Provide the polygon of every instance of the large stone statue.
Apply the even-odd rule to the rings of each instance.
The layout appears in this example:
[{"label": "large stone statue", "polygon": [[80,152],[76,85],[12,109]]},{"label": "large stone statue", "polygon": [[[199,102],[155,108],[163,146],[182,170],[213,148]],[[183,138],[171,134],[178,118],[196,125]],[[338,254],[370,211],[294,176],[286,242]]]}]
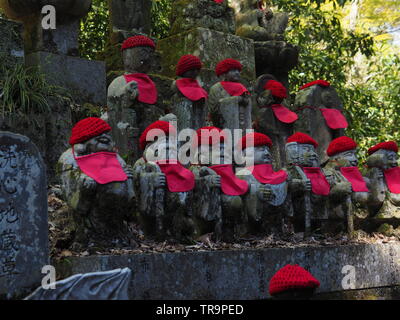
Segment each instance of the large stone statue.
[{"label": "large stone statue", "polygon": [[235,33],[235,29],[234,14],[233,10],[229,5],[227,0],[176,0],[172,7],[172,11],[170,15],[170,26],[171,24],[170,34],[172,35],[191,30],[198,27],[219,31],[225,33]]},{"label": "large stone statue", "polygon": [[320,167],[320,161],[316,149],[318,144],[313,138],[301,132],[297,132],[291,136],[287,140],[286,148],[287,152],[287,167],[290,179],[290,192],[294,209],[295,227],[299,227],[305,220],[305,236],[309,236],[313,228],[320,227],[325,228],[328,217],[327,207],[330,190],[330,185]]},{"label": "large stone statue", "polygon": [[247,224],[246,217],[243,211],[241,196],[245,194],[248,190],[248,184],[246,181],[239,179],[235,176],[231,155],[231,149],[225,150],[225,136],[221,129],[214,127],[204,127],[197,130],[197,141],[198,161],[199,165],[193,164],[190,169],[194,172],[196,178],[195,201],[196,208],[195,215],[201,228],[200,233],[214,232],[217,239],[230,242],[244,235],[247,231]]},{"label": "large stone statue", "polygon": [[157,100],[157,89],[154,83],[146,73],[150,70],[155,48],[154,42],[146,36],[139,35],[129,38],[122,43],[122,51],[125,73],[124,75],[116,78],[110,85],[108,89],[108,111],[107,116],[109,122],[113,128],[113,133],[121,154],[130,162],[136,159],[140,156],[140,150],[137,149],[138,143],[138,138],[145,128],[158,119],[164,114],[164,110],[156,106]]},{"label": "large stone statue", "polygon": [[296,96],[295,105],[299,119],[295,124],[295,130],[303,132],[308,134],[316,139],[319,145],[317,151],[322,163],[326,162],[328,158],[325,152],[332,140],[336,138],[344,135],[344,130],[348,125],[346,119],[342,113],[343,109],[342,103],[335,89],[331,86],[329,82],[322,80],[317,80],[302,86]]},{"label": "large stone statue", "polygon": [[147,127],[140,137],[140,147],[143,151],[143,157],[136,161],[133,169],[135,180],[135,193],[137,193],[139,221],[144,229],[145,234],[159,240],[172,239],[187,243],[193,241],[196,230],[193,220],[193,190],[195,186],[195,179],[193,173],[184,167],[177,159],[177,135],[176,128],[167,121],[159,120]]},{"label": "large stone statue", "polygon": [[81,120],[73,127],[70,142],[72,147],[62,154],[57,165],[61,180],[61,186],[64,198],[71,210],[76,232],[75,242],[84,246],[127,246],[131,245],[132,234],[129,232],[127,224],[134,217],[135,201],[132,176],[132,170],[115,151],[115,144],[110,134],[111,128],[106,122],[101,119],[92,117]]},{"label": "large stone statue", "polygon": [[[349,137],[343,136],[333,140],[330,144],[326,152],[329,157],[329,161],[323,169],[325,176],[330,177],[331,187],[329,209],[330,226],[334,226],[333,220],[345,221],[347,225],[347,229],[350,235],[353,233],[353,218],[358,226],[362,224],[368,216],[369,191],[368,186],[369,180],[363,177],[358,167],[358,161],[356,153],[357,143]],[[339,224],[339,231],[343,230],[343,224]]]},{"label": "large stone statue", "polygon": [[264,75],[257,78],[256,89],[256,99],[258,107],[256,111],[257,115],[255,121],[255,125],[258,131],[263,133],[271,137],[273,144],[271,151],[273,156],[274,163],[276,168],[281,168],[285,166],[286,162],[286,155],[285,148],[286,140],[293,132],[293,124],[298,118],[297,114],[288,109],[285,105],[285,99],[288,97],[286,88],[271,75]]},{"label": "large stone statue", "polygon": [[178,120],[178,129],[181,130],[187,128],[191,128],[195,130],[206,125],[207,114],[206,99],[208,98],[208,94],[200,85],[196,79],[202,67],[202,63],[198,57],[191,55],[183,55],[177,64],[176,73],[180,78],[173,82],[172,89],[175,93],[172,99],[172,104],[171,109],[172,113],[176,115]]},{"label": "large stone statue", "polygon": [[371,193],[370,214],[377,224],[381,224],[379,231],[388,235],[400,235],[400,229],[399,225],[400,221],[400,168],[398,165],[398,147],[395,141],[388,141],[377,144],[368,150],[368,156],[367,161],[368,171],[367,175],[371,181],[370,189]]},{"label": "large stone statue", "polygon": [[252,125],[252,104],[250,94],[244,85],[240,83],[240,73],[242,69],[242,65],[239,61],[229,58],[218,63],[215,70],[218,77],[222,80],[211,87],[208,102],[208,109],[211,120],[214,126],[226,129],[251,129]]},{"label": "large stone statue", "polygon": [[272,143],[271,139],[266,135],[259,133],[251,133],[243,136],[241,145],[245,157],[247,158],[249,163],[255,163],[237,172],[237,176],[242,179],[247,181],[249,185],[249,191],[243,196],[244,208],[249,224],[252,233],[278,233],[292,231],[291,221],[288,220],[293,217],[293,212],[291,204],[291,199],[288,195],[288,174],[282,170],[275,172],[272,167],[272,158],[270,150]]}]

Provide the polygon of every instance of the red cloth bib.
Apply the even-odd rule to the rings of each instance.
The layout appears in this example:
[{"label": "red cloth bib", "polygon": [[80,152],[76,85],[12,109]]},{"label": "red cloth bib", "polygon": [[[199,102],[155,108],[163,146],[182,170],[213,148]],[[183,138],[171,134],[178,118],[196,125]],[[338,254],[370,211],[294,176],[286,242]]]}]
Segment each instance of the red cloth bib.
[{"label": "red cloth bib", "polygon": [[289,124],[295,122],[297,119],[298,121],[298,115],[290,110],[284,106],[280,104],[273,104],[275,105],[271,105],[272,111],[273,109],[274,114],[278,120],[284,123],[288,123]]},{"label": "red cloth bib", "polygon": [[208,95],[206,91],[201,87],[196,79],[188,78],[183,78],[176,80],[176,83],[177,87],[182,94],[187,98],[192,101],[197,101],[203,98],[206,99],[208,98]]},{"label": "red cloth bib", "polygon": [[242,195],[247,192],[249,187],[247,182],[236,177],[233,170],[233,166],[230,164],[223,164],[219,165],[216,165],[208,167],[215,171],[221,178],[221,188],[223,193],[227,195],[236,196]]},{"label": "red cloth bib", "polygon": [[361,173],[358,167],[341,167],[340,170],[343,176],[351,183],[353,191],[356,192],[368,192],[369,190],[365,181],[361,174]]},{"label": "red cloth bib", "polygon": [[189,170],[184,167],[176,160],[161,160],[156,162],[157,164],[165,175],[168,189],[171,192],[184,192],[191,191],[195,186],[195,178],[193,173]]},{"label": "red cloth bib", "polygon": [[399,194],[400,192],[400,167],[394,167],[384,171],[384,174],[388,188],[391,193]]},{"label": "red cloth bib", "polygon": [[325,119],[326,123],[330,129],[344,129],[348,127],[348,123],[345,117],[340,110],[333,108],[320,108],[322,114]]},{"label": "red cloth bib", "polygon": [[312,188],[312,192],[317,195],[322,195],[326,196],[329,195],[330,190],[330,186],[320,167],[303,167],[302,169],[307,177],[311,182]]},{"label": "red cloth bib", "polygon": [[117,154],[112,152],[100,152],[82,156],[76,157],[73,150],[72,150],[74,158],[76,161],[81,171],[93,179],[100,184],[105,184],[113,182],[117,182],[126,181],[128,178],[121,165],[117,158]]},{"label": "red cloth bib", "polygon": [[288,176],[286,172],[284,170],[280,170],[276,172],[274,172],[271,164],[257,164],[259,165],[252,166],[247,168],[260,183],[276,185],[285,182]]},{"label": "red cloth bib", "polygon": [[137,82],[138,86],[139,95],[138,100],[143,103],[150,104],[155,104],[157,101],[157,89],[154,83],[147,74],[139,73],[134,73],[136,74],[132,74],[124,75],[125,79],[127,83],[133,81]]},{"label": "red cloth bib", "polygon": [[224,0],[214,0],[214,2],[219,3],[219,4],[224,2]]},{"label": "red cloth bib", "polygon": [[250,94],[246,87],[242,84],[238,82],[228,82],[222,81],[220,82],[225,91],[232,96],[240,96],[244,94]]}]

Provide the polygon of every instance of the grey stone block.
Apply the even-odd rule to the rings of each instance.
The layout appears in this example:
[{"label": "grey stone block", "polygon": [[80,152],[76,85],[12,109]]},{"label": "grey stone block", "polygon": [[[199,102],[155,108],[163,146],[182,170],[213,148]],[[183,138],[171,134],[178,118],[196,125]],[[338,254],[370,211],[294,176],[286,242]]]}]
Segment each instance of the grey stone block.
[{"label": "grey stone block", "polygon": [[10,68],[16,63],[23,63],[24,52],[22,36],[22,24],[1,18],[0,19],[0,40],[1,38],[0,47],[0,51],[1,63],[5,65]]}]

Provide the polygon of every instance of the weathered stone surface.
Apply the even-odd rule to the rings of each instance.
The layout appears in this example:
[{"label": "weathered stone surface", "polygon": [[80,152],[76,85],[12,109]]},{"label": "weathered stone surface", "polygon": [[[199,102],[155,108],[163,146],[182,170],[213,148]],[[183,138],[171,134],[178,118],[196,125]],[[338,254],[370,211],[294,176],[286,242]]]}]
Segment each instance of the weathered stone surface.
[{"label": "weathered stone surface", "polygon": [[26,66],[40,66],[41,70],[46,76],[47,81],[52,84],[60,86],[68,89],[76,103],[90,103],[103,106],[106,105],[106,82],[105,63],[98,61],[91,61],[79,58],[53,54],[44,51],[28,54],[25,58]]},{"label": "weathered stone surface", "polygon": [[343,266],[353,266],[355,270],[355,278],[354,289],[362,289],[400,285],[400,244],[361,244],[332,247],[316,247],[274,248],[257,250],[186,253],[145,254],[118,256],[97,256],[69,258],[57,264],[57,270],[60,275],[66,276],[76,273],[82,273],[117,268],[128,267],[134,271],[129,291],[130,299],[264,299],[269,297],[268,289],[269,281],[278,270],[287,264],[298,264],[312,273],[322,283],[316,293],[325,293],[338,291],[350,292],[342,287],[342,282],[348,271],[342,273]]},{"label": "weathered stone surface", "polygon": [[0,51],[1,63],[10,68],[16,63],[20,63],[23,62],[24,53],[22,37],[22,25],[19,23],[0,18],[0,32],[1,36]]},{"label": "weathered stone surface", "polygon": [[202,83],[209,83],[211,79],[203,80],[203,74],[211,71],[214,76],[214,84],[217,80],[214,70],[218,62],[227,58],[232,58],[240,61],[243,64],[242,77],[248,80],[253,80],[255,77],[255,71],[254,48],[253,41],[245,38],[241,38],[237,36],[203,28],[197,28],[186,32],[182,33],[160,40],[157,44],[157,49],[160,53],[162,57],[162,69],[161,73],[170,77],[175,77],[175,71],[176,65],[182,55],[188,54],[192,54],[199,57],[203,64],[203,68],[200,74],[200,79]]},{"label": "weathered stone surface", "polygon": [[27,137],[7,132],[0,132],[0,179],[1,183],[0,198],[0,295],[5,298],[10,298],[27,294],[33,288],[41,283],[42,276],[41,271],[43,266],[48,264],[48,233],[47,210],[47,185],[44,164],[37,148]]},{"label": "weathered stone surface", "polygon": [[24,300],[128,300],[128,288],[131,275],[131,271],[128,267],[123,269],[119,269],[101,272],[97,272],[82,274],[77,274],[65,279],[55,282],[55,289],[43,289],[41,286]]}]

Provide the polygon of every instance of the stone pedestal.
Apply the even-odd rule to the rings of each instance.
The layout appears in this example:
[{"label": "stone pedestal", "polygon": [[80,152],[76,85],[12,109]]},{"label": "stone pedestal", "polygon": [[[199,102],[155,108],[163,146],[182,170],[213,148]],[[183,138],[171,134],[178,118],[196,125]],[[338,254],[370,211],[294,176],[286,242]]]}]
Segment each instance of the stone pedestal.
[{"label": "stone pedestal", "polygon": [[198,28],[182,33],[160,40],[157,45],[157,49],[162,57],[162,74],[173,78],[176,77],[175,72],[176,65],[179,59],[182,55],[189,54],[195,55],[199,57],[203,64],[203,68],[200,74],[200,82],[204,84],[204,88],[207,89],[218,80],[214,70],[218,62],[227,58],[232,58],[238,60],[242,63],[243,67],[241,75],[244,80],[252,81],[256,78],[255,70],[254,45],[252,40],[225,33],[203,28]]}]

